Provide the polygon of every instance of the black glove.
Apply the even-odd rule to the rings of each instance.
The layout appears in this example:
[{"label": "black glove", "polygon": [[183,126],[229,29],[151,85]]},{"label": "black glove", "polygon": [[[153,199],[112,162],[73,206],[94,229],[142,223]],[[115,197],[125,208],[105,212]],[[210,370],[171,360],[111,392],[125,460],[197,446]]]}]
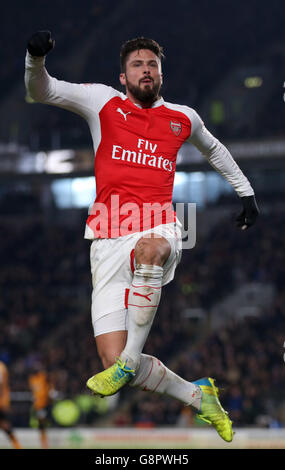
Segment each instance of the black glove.
[{"label": "black glove", "polygon": [[50,31],[40,31],[33,34],[28,41],[27,48],[29,53],[33,56],[38,56],[36,57],[44,56],[50,51],[53,49],[55,44],[55,40],[51,38],[51,34]]},{"label": "black glove", "polygon": [[254,224],[259,214],[259,209],[256,202],[254,194],[253,196],[249,196],[241,197],[242,204],[243,206],[243,210],[236,219],[237,225],[237,227],[241,227],[242,231],[248,228]]}]

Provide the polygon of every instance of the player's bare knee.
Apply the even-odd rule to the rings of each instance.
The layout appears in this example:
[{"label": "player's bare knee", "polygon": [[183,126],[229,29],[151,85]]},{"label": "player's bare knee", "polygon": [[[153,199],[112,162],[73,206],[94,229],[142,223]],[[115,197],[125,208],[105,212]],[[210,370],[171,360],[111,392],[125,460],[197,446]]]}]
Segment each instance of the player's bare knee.
[{"label": "player's bare knee", "polygon": [[163,266],[167,260],[170,255],[171,250],[170,245],[167,240],[161,237],[159,238],[148,238],[142,237],[137,243],[135,249],[135,254],[136,264],[141,264]]}]

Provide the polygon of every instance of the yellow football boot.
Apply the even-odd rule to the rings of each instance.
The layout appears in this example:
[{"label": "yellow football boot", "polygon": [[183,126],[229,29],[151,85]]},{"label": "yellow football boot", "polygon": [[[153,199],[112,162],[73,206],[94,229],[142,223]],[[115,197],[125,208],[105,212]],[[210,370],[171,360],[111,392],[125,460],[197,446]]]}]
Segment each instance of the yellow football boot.
[{"label": "yellow football boot", "polygon": [[201,388],[202,392],[201,407],[198,413],[198,417],[202,420],[209,424],[213,425],[221,438],[227,442],[231,442],[233,439],[232,421],[229,419],[228,412],[223,409],[220,402],[218,397],[219,393],[219,389],[214,385],[214,379],[210,378],[203,378],[192,383],[197,385]]},{"label": "yellow football boot", "polygon": [[115,363],[110,367],[103,371],[95,375],[88,380],[86,385],[94,394],[102,396],[108,396],[112,395],[116,393],[134,377],[134,370],[126,366],[126,362],[124,362],[119,358],[117,358]]}]

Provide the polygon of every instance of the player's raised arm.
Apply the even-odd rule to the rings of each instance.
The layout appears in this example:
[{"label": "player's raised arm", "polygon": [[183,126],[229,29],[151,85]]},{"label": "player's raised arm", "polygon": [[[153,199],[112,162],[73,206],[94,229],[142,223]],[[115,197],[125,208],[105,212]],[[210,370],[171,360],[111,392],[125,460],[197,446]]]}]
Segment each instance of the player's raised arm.
[{"label": "player's raised arm", "polygon": [[189,142],[196,146],[201,153],[206,157],[209,162],[233,187],[241,199],[242,205],[242,211],[236,220],[237,222],[237,226],[242,228],[244,230],[254,224],[257,218],[259,211],[255,198],[254,191],[250,183],[237,164],[228,149],[216,138],[207,130],[203,122],[196,112],[192,110],[193,114],[191,117],[192,128]]},{"label": "player's raised arm", "polygon": [[25,84],[28,95],[36,102],[58,106],[77,113],[86,118],[90,117],[91,111],[94,107],[92,102],[97,93],[91,90],[92,86],[86,86],[86,84],[77,84],[59,80],[49,75],[45,66],[46,55],[55,47],[55,41],[51,36],[50,31],[39,31],[32,35],[28,41],[25,65]]}]

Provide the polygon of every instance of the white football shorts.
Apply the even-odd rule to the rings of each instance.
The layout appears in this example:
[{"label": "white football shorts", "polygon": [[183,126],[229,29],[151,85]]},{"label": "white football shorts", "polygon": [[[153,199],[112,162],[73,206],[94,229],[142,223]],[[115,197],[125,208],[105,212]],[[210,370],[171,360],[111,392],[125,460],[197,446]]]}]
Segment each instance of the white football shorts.
[{"label": "white football shorts", "polygon": [[92,243],[90,249],[90,258],[93,290],[91,306],[92,322],[95,336],[105,333],[128,329],[128,317],[127,312],[128,294],[132,281],[135,268],[134,250],[138,240],[149,233],[155,233],[166,238],[169,242],[171,247],[171,254],[163,267],[164,271],[162,285],[164,286],[173,280],[176,267],[180,261],[182,252],[181,227],[180,222],[176,223],[163,224],[142,232],[138,232],[117,238],[95,239]]}]

